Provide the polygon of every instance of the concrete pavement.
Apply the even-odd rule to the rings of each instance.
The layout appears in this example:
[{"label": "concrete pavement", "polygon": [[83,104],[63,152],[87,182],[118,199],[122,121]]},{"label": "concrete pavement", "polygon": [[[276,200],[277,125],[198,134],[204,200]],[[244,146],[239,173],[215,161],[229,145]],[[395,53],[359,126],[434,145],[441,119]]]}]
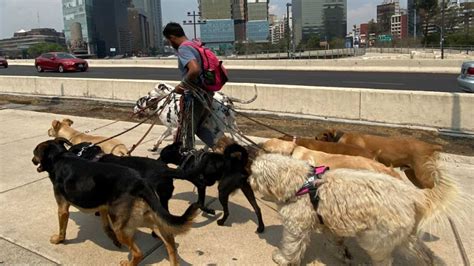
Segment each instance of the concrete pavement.
[{"label": "concrete pavement", "polygon": [[[103,232],[98,218],[91,214],[84,214],[72,208],[68,227],[66,244],[56,245],[49,244],[49,238],[58,228],[56,203],[53,196],[51,184],[45,173],[38,174],[31,162],[33,148],[40,142],[48,139],[46,132],[53,119],[63,119],[62,115],[7,109],[2,109],[0,113],[0,152],[1,158],[0,169],[0,262],[7,265],[18,264],[115,265],[128,256],[128,249],[116,249]],[[216,216],[199,215],[193,228],[187,235],[177,237],[178,251],[181,264],[206,265],[210,264],[229,265],[272,265],[271,253],[279,244],[281,238],[282,230],[274,204],[263,200],[257,195],[267,230],[258,236],[255,232],[257,226],[255,214],[242,193],[238,192],[230,198],[230,216],[225,227],[217,226],[216,221],[222,214],[222,209],[216,197],[217,189],[213,187],[208,190],[206,202],[210,202],[210,206],[218,211]],[[434,229],[423,237],[427,245],[448,265],[462,265],[462,258],[452,230],[448,226]],[[470,193],[474,192],[474,158],[445,154],[443,157],[450,172],[461,180],[463,189]],[[137,243],[146,255],[143,264],[168,264],[166,251],[161,242],[151,237],[147,229],[136,233]],[[342,263],[335,258],[332,248],[326,245],[324,236],[314,234],[311,245],[306,253],[304,263],[316,265],[338,265]],[[181,214],[191,201],[195,200],[196,196],[191,185],[185,182],[175,181],[175,191],[170,205],[172,213]],[[472,210],[468,210],[470,219],[462,224],[457,224],[462,243],[468,254],[470,261],[474,261],[474,240]],[[78,117],[70,117],[74,122],[74,127],[80,130],[85,130],[108,124],[108,120]],[[146,150],[163,131],[163,127],[155,127],[144,143],[135,151],[134,155],[157,157]],[[99,130],[93,134],[109,136],[131,127],[134,123],[121,122]],[[355,258],[355,264],[369,263],[369,258],[350,238],[347,242]],[[143,125],[135,130],[119,138],[129,146],[136,142],[149,126]],[[396,254],[395,265],[415,265],[413,258],[405,258]]]}]

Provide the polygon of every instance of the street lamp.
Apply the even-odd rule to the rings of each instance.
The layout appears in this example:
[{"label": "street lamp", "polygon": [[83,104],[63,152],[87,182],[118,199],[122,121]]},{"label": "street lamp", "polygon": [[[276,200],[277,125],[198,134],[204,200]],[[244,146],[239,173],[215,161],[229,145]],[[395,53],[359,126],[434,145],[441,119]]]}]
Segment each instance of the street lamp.
[{"label": "street lamp", "polygon": [[441,59],[444,59],[444,35],[445,13],[445,0],[442,0],[442,13],[441,30],[441,38],[440,42],[441,54]]},{"label": "street lamp", "polygon": [[288,60],[290,57],[290,38],[291,34],[290,29],[290,17],[289,12],[290,8],[292,5],[291,3],[287,3],[286,6],[287,10],[286,33],[287,31],[286,37],[287,35],[287,52]]},{"label": "street lamp", "polygon": [[183,20],[183,25],[193,25],[194,33],[194,39],[196,39],[196,25],[206,24],[207,22],[208,21],[199,19],[196,22],[196,17],[200,18],[199,17],[201,16],[201,12],[198,12],[192,11],[192,14],[191,12],[187,12],[187,16],[192,17],[193,17],[193,20],[188,20],[190,21]]}]

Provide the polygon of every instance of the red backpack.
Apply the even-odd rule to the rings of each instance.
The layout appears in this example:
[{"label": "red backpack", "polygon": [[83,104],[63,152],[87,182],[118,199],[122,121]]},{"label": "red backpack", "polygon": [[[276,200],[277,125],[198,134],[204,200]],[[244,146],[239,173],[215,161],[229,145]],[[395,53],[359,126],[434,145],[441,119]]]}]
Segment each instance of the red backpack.
[{"label": "red backpack", "polygon": [[219,91],[224,85],[228,80],[228,74],[222,63],[217,57],[210,49],[205,47],[201,42],[195,41],[186,41],[180,45],[192,47],[198,51],[201,60],[202,78],[204,89],[211,91]]}]

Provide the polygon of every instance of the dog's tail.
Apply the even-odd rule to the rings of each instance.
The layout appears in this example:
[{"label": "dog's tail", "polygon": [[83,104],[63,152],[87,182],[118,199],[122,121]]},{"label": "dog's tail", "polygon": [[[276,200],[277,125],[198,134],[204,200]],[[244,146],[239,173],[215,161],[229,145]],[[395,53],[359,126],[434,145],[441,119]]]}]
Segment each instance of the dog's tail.
[{"label": "dog's tail", "polygon": [[244,167],[247,165],[249,157],[248,151],[242,146],[238,144],[234,143],[225,148],[224,153],[224,157],[227,159],[232,160],[233,158],[233,154],[238,153],[240,153],[240,157],[239,161],[241,162],[242,167]]},{"label": "dog's tail", "polygon": [[423,190],[424,197],[419,204],[421,207],[421,218],[417,227],[418,231],[422,229],[429,229],[430,225],[436,223],[440,225],[447,225],[447,218],[459,220],[462,224],[466,220],[467,215],[464,210],[469,210],[469,204],[472,204],[472,197],[464,193],[462,193],[457,181],[454,177],[449,175],[445,168],[441,165],[441,161],[438,153],[431,155],[424,166],[433,179],[435,184],[433,188]]},{"label": "dog's tail", "polygon": [[255,101],[256,100],[258,96],[258,92],[257,87],[258,86],[254,85],[254,90],[255,94],[252,98],[248,100],[244,100],[228,96],[231,101],[236,103],[245,104],[249,104]]},{"label": "dog's tail", "polygon": [[191,204],[186,210],[183,215],[177,216],[172,214],[161,205],[158,195],[150,188],[142,189],[141,196],[150,207],[154,211],[157,216],[157,222],[161,225],[159,226],[165,227],[165,230],[175,235],[186,233],[191,228],[193,220],[198,214],[199,207],[197,203]]}]

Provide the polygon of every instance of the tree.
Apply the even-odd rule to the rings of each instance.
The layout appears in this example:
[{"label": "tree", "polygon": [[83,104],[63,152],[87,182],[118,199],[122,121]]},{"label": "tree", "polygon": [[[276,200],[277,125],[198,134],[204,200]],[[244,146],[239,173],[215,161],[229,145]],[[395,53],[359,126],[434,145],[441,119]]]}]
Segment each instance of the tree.
[{"label": "tree", "polygon": [[371,19],[368,23],[368,32],[369,34],[373,33],[377,33],[378,32],[377,29],[377,23],[373,20],[375,19]]},{"label": "tree", "polygon": [[414,4],[416,9],[418,10],[418,14],[420,15],[421,23],[424,27],[423,31],[423,35],[425,38],[425,46],[427,43],[427,39],[429,31],[429,27],[434,23],[434,19],[439,12],[438,0],[416,0]]},{"label": "tree", "polygon": [[43,42],[45,43],[39,43],[32,46],[28,49],[28,53],[30,57],[36,57],[44,53],[53,52],[62,52],[66,51],[66,47],[60,45],[55,43],[49,43]]}]

